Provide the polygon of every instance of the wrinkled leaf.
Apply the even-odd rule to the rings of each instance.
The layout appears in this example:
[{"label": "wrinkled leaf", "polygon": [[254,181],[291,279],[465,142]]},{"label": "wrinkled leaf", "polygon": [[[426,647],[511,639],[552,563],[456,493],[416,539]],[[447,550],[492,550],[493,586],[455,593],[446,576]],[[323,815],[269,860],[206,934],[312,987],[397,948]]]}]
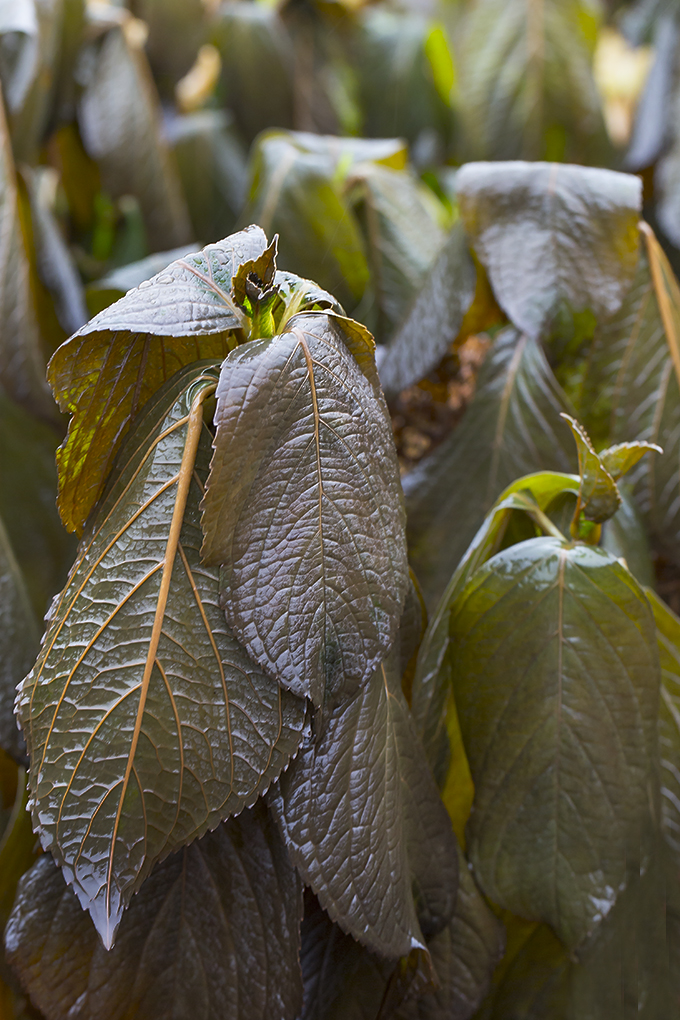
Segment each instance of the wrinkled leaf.
[{"label": "wrinkled leaf", "polygon": [[134,1016],[166,1020],[190,1016],[198,1020],[295,1020],[302,1000],[298,956],[302,900],[300,886],[275,828],[260,803],[157,865],[124,916],[116,946],[108,953],[100,944],[89,919],[49,855],[44,855],[22,881],[5,939],[9,958],[34,1002],[49,1020],[121,1020]]},{"label": "wrinkled leaf", "polygon": [[455,909],[458,871],[455,839],[422,750],[415,735],[393,656],[380,666],[358,694],[326,714],[319,739],[304,746],[270,795],[291,859],[333,921],[372,951],[393,961],[424,945],[423,935],[434,936],[449,922]]},{"label": "wrinkled leaf", "polygon": [[119,267],[88,286],[86,293],[87,306],[91,315],[95,316],[102,310],[125,296],[128,291],[138,287],[145,281],[167,269],[170,264],[190,254],[195,254],[199,250],[198,246],[183,246],[166,252],[157,252],[141,260]]},{"label": "wrinkled leaf", "polygon": [[588,312],[596,318],[616,314],[633,280],[638,257],[638,222],[641,204],[641,180],[608,170],[553,164],[506,163],[500,164],[471,163],[462,168],[455,180],[462,218],[476,253],[486,269],[498,303],[517,327],[535,337],[548,331],[565,315],[570,319]]},{"label": "wrinkled leaf", "polygon": [[104,185],[112,196],[133,195],[138,199],[151,251],[169,249],[191,241],[191,228],[188,212],[168,146],[162,134],[160,105],[140,38],[139,23],[128,17],[118,26],[110,28],[101,39],[91,44],[81,60],[85,87],[79,104],[79,125],[87,153],[98,163]]},{"label": "wrinkled leaf", "polygon": [[453,680],[462,733],[475,786],[475,803],[467,831],[471,860],[483,891],[495,902],[521,916],[548,922],[568,949],[578,945],[611,910],[632,866],[644,856],[650,821],[649,787],[655,781],[657,753],[656,726],[660,670],[652,616],[641,589],[621,564],[599,549],[542,537],[523,542],[497,554],[473,576],[451,610],[451,645]]},{"label": "wrinkled leaf", "polygon": [[160,392],[140,420],[119,460],[115,480],[83,539],[66,587],[51,609],[48,628],[38,662],[21,687],[18,708],[32,761],[31,784],[33,818],[45,849],[51,850],[107,946],[111,945],[125,906],[157,861],[256,800],[296,752],[304,724],[304,705],[262,674],[234,638],[219,607],[219,573],[201,565],[199,504],[208,467],[211,435],[204,423],[202,403],[214,390],[218,374],[204,364],[187,369]]},{"label": "wrinkled leaf", "polygon": [[389,398],[426,376],[441,360],[457,336],[475,294],[475,268],[469,254],[465,235],[461,222],[457,221],[424,279],[419,290],[390,341],[380,366],[380,376],[384,391]]},{"label": "wrinkled leaf", "polygon": [[408,583],[402,499],[394,444],[382,397],[362,374],[349,349],[353,337],[345,338],[341,320],[315,312],[291,318],[282,335],[251,343],[233,351],[222,367],[217,396],[215,448],[204,506],[204,561],[224,565],[225,609],[231,625],[252,656],[285,687],[322,705],[366,681],[394,642]]},{"label": "wrinkled leaf", "polygon": [[11,547],[7,533],[0,518],[0,747],[16,758],[24,754],[24,742],[18,729],[14,714],[14,703],[17,686],[31,668],[39,646],[39,636],[35,618],[23,577]]},{"label": "wrinkled leaf", "polygon": [[461,424],[438,448],[403,479],[407,506],[410,559],[430,606],[436,603],[488,510],[504,488],[521,475],[541,469],[569,470],[575,460],[571,435],[558,414],[569,407],[537,343],[510,328],[499,334],[478,376],[476,394]]}]

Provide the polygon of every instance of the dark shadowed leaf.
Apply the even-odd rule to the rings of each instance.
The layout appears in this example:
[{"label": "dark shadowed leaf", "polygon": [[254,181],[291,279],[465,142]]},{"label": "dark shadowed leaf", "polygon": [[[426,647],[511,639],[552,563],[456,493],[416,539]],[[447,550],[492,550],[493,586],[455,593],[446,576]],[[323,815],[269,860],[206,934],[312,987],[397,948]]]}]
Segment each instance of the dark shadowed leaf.
[{"label": "dark shadowed leaf", "polygon": [[473,4],[460,49],[461,110],[466,132],[468,158],[502,160],[522,158],[529,160],[545,159],[604,165],[611,163],[611,147],[607,139],[598,92],[592,75],[592,50],[597,34],[597,19],[589,0],[478,0]]},{"label": "dark shadowed leaf", "polygon": [[651,821],[648,791],[656,772],[659,669],[653,618],[641,589],[625,568],[601,549],[543,538],[522,542],[497,554],[474,574],[452,608],[450,631],[453,680],[462,733],[475,786],[475,802],[467,831],[471,859],[483,890],[493,901],[526,918],[548,921],[568,949],[578,945],[610,911],[632,868],[646,851]]},{"label": "dark shadowed leaf", "polygon": [[641,205],[641,183],[638,178],[605,170],[546,163],[534,164],[516,162],[503,164],[471,163],[462,168],[455,180],[462,218],[476,253],[486,269],[497,300],[512,322],[535,338],[555,326],[558,317],[572,319],[585,313],[597,318],[617,313],[634,277],[638,256],[638,222]]},{"label": "dark shadowed leaf", "polygon": [[132,420],[159,387],[187,363],[207,358],[222,359],[237,342],[231,332],[242,325],[243,317],[236,308],[230,294],[232,276],[240,263],[256,256],[266,249],[267,239],[259,228],[252,227],[173,263],[151,279],[140,283],[116,304],[102,311],[56,351],[49,365],[49,379],[60,407],[73,415],[66,440],[57,455],[60,481],[59,509],[67,529],[80,531],[101,491],[119,445]]},{"label": "dark shadowed leaf", "polygon": [[622,497],[622,504],[616,514],[603,527],[601,545],[613,556],[624,559],[628,568],[639,583],[644,587],[652,587],[655,583],[655,574],[652,559],[649,538],[628,486],[624,484],[619,486]]},{"label": "dark shadowed leaf", "polygon": [[661,759],[661,810],[662,830],[680,865],[680,620],[666,604],[650,589],[646,589],[646,595],[651,605],[655,618],[661,667],[661,695],[659,721],[659,735]]},{"label": "dark shadowed leaf", "polygon": [[150,250],[168,249],[191,241],[191,227],[187,208],[167,143],[162,134],[160,104],[144,51],[140,23],[128,16],[122,19],[122,24],[106,31],[101,39],[91,44],[81,60],[85,85],[79,108],[79,124],[87,152],[99,165],[104,185],[112,196],[133,195],[139,201]]},{"label": "dark shadowed leaf", "polygon": [[654,34],[654,61],[645,83],[637,108],[630,146],[625,158],[625,169],[635,173],[643,170],[656,162],[663,148],[672,125],[670,111],[678,34],[678,29],[674,17],[667,15],[659,19]]},{"label": "dark shadowed leaf", "polygon": [[127,5],[138,18],[142,19],[148,27],[148,37],[146,49],[154,75],[166,91],[191,68],[200,45],[207,33],[207,5],[200,0],[132,0]]},{"label": "dark shadowed leaf", "polygon": [[299,881],[287,858],[279,835],[261,803],[158,864],[133,900],[123,920],[116,946],[107,953],[97,938],[91,922],[49,855],[44,855],[23,880],[6,934],[7,955],[32,999],[48,1020],[122,1020],[133,1016],[165,1020],[296,1020],[301,1003],[302,992],[298,953],[302,899]]},{"label": "dark shadowed leaf", "polygon": [[380,365],[380,378],[388,399],[426,376],[441,360],[457,336],[475,294],[475,268],[470,256],[462,223],[457,221],[422,282],[419,289],[406,314],[389,343]]},{"label": "dark shadowed leaf", "polygon": [[457,864],[455,837],[411,722],[393,654],[354,698],[331,710],[323,720],[323,733],[301,750],[270,796],[290,854],[306,884],[310,885],[329,916],[364,945],[381,956],[395,960],[424,945],[423,934],[434,936],[450,921],[456,904]]},{"label": "dark shadowed leaf", "polygon": [[358,341],[344,334],[341,319],[313,312],[291,318],[282,335],[250,343],[234,351],[222,366],[217,396],[215,448],[204,506],[204,560],[225,567],[225,608],[229,621],[251,655],[287,689],[311,697],[316,705],[354,690],[371,675],[394,641],[408,585],[402,497],[392,435],[383,399],[360,370],[349,349]]},{"label": "dark shadowed leaf", "polygon": [[48,631],[36,666],[22,686],[19,711],[33,765],[31,772],[32,810],[44,847],[53,853],[107,945],[111,945],[125,905],[157,861],[256,800],[296,752],[303,731],[305,706],[258,670],[235,639],[220,609],[218,572],[201,566],[199,505],[208,468],[211,435],[203,421],[203,402],[214,391],[218,372],[204,365],[185,369],[149,406],[122,452],[114,482],[85,535],[66,587],[50,611]]},{"label": "dark shadowed leaf", "polygon": [[568,410],[567,401],[536,342],[510,328],[499,334],[480,372],[475,396],[460,426],[436,450],[403,479],[407,505],[410,559],[430,606],[436,603],[490,507],[502,491],[518,477],[542,469],[569,470],[575,460],[573,441],[565,423],[559,417],[559,411]]},{"label": "dark shadowed leaf", "polygon": [[14,714],[15,688],[30,670],[39,646],[39,635],[34,614],[24,580],[10,544],[7,533],[0,518],[0,747],[15,757],[20,757],[24,752],[24,741],[20,734]]},{"label": "dark shadowed leaf", "polygon": [[28,793],[26,773],[21,767],[18,771],[15,797],[4,826],[0,832],[0,930],[4,930],[13,906],[17,885],[21,877],[30,867],[40,851],[36,838],[32,830],[30,815],[27,810]]}]

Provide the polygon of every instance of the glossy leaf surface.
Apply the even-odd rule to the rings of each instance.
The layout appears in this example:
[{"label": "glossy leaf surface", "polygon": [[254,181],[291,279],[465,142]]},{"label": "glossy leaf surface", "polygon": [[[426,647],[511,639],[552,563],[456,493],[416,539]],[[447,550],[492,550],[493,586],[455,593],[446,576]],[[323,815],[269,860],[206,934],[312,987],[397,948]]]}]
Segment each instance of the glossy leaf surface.
[{"label": "glossy leaf surface", "polygon": [[402,500],[394,445],[383,399],[360,370],[348,347],[358,341],[342,331],[342,319],[310,312],[290,319],[282,335],[251,343],[233,352],[222,366],[217,395],[215,450],[204,505],[204,560],[225,566],[225,609],[231,625],[254,659],[294,693],[310,696],[317,706],[365,682],[394,642],[408,583]]},{"label": "glossy leaf surface", "polygon": [[583,510],[586,519],[601,523],[612,517],[621,505],[621,498],[615,482],[606,465],[593,448],[588,435],[576,420],[567,415],[563,415],[570,427],[577,445],[581,482],[578,507]]},{"label": "glossy leaf surface", "polygon": [[302,749],[270,796],[292,860],[331,918],[373,952],[395,960],[424,945],[423,935],[436,935],[448,923],[455,909],[457,882],[456,844],[449,821],[411,723],[394,662],[388,659],[355,697],[332,710],[324,720],[321,738]]},{"label": "glossy leaf surface", "polygon": [[657,756],[656,725],[659,690],[659,669],[653,618],[641,589],[622,565],[600,549],[542,538],[522,542],[496,555],[472,577],[452,608],[451,625],[453,682],[462,733],[475,786],[475,803],[467,832],[471,859],[484,892],[494,901],[525,918],[548,921],[568,949],[578,945],[610,911],[633,863],[641,860],[651,823],[648,787],[654,780]]},{"label": "glossy leaf surface", "polygon": [[569,470],[575,462],[573,441],[565,424],[559,419],[559,412],[568,409],[567,400],[556,381],[537,343],[510,328],[499,334],[479,374],[475,396],[458,429],[403,479],[408,513],[408,533],[411,562],[429,604],[436,603],[490,507],[503,490],[519,476],[541,469]]},{"label": "glossy leaf surface", "polygon": [[44,847],[52,851],[85,908],[89,909],[105,944],[111,945],[125,905],[157,861],[256,800],[297,750],[304,723],[304,705],[263,674],[236,641],[219,607],[219,573],[201,566],[199,504],[207,471],[211,436],[203,422],[202,402],[215,390],[217,372],[194,365],[163,390],[138,423],[119,462],[115,480],[84,538],[66,587],[51,609],[48,629],[37,664],[22,686],[19,711],[32,760],[31,783],[33,817]]},{"label": "glossy leaf surface", "polygon": [[296,1020],[302,992],[298,958],[302,901],[300,885],[276,830],[260,803],[157,865],[124,916],[116,946],[108,952],[99,943],[90,920],[49,855],[44,855],[22,882],[5,938],[9,958],[33,1000],[48,1020],[122,1020],[131,1016],[152,1017],[156,1020],[224,1020],[225,1016],[238,1020]]},{"label": "glossy leaf surface", "polygon": [[617,313],[634,277],[638,254],[638,222],[641,204],[641,182],[635,177],[606,170],[546,163],[513,162],[502,164],[471,163],[463,167],[455,180],[462,218],[476,253],[487,271],[496,298],[515,326],[535,338],[555,326],[559,317],[573,318],[588,312],[597,319]]},{"label": "glossy leaf surface", "polygon": [[16,758],[24,753],[24,741],[19,732],[14,714],[14,703],[17,686],[31,668],[39,646],[39,636],[35,618],[23,577],[13,552],[4,526],[0,519],[0,747]]}]

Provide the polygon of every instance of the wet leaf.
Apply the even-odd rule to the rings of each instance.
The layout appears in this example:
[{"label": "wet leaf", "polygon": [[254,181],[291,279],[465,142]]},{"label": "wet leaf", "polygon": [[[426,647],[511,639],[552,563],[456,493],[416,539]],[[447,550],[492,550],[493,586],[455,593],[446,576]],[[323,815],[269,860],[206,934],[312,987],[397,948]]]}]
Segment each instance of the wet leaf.
[{"label": "wet leaf", "polygon": [[[605,463],[593,449],[589,436],[578,422],[567,414],[561,414],[570,427],[577,445],[579,465],[579,471],[581,478],[577,511],[582,510],[587,520],[602,523],[613,516],[621,504],[621,498],[616,484]],[[616,463],[616,455],[612,455],[612,462]],[[642,453],[646,452],[644,447]]]},{"label": "wet leaf", "polygon": [[304,705],[262,674],[235,639],[219,607],[219,574],[202,566],[199,554],[201,535],[198,507],[208,467],[211,434],[203,423],[202,403],[217,385],[217,371],[204,364],[186,369],[160,392],[140,420],[118,462],[116,476],[83,539],[65,590],[53,605],[38,663],[22,685],[18,708],[33,765],[31,772],[32,812],[45,849],[51,850],[107,945],[111,945],[125,905],[157,861],[256,800],[296,752],[304,725]]},{"label": "wet leaf", "polygon": [[177,171],[162,133],[160,104],[144,52],[138,22],[128,16],[90,45],[82,60],[85,87],[79,104],[79,125],[86,151],[99,165],[104,186],[112,196],[133,195],[139,201],[150,250],[169,249],[191,241],[191,226]]},{"label": "wet leaf", "polygon": [[534,337],[547,333],[564,316],[571,320],[588,313],[597,319],[617,313],[633,280],[638,256],[638,222],[641,204],[641,182],[635,177],[607,170],[554,164],[531,164],[519,162],[503,164],[468,163],[456,176],[456,186],[463,222],[479,259],[486,268],[496,298],[515,326]]},{"label": "wet leaf", "polygon": [[303,748],[269,796],[292,860],[333,921],[372,951],[393,961],[424,945],[423,934],[433,936],[443,929],[456,909],[457,863],[455,837],[415,733],[401,689],[395,656],[379,667],[360,692],[325,715],[321,734]]},{"label": "wet leaf", "polygon": [[457,430],[403,479],[407,505],[410,560],[430,606],[435,605],[486,514],[500,493],[519,476],[541,469],[569,470],[574,460],[573,441],[565,424],[559,418],[559,412],[569,407],[537,343],[509,328],[498,335],[478,377],[475,396]]},{"label": "wet leaf", "polygon": [[163,1020],[190,1015],[197,1020],[271,1020],[295,1020],[301,1003],[301,983],[298,958],[302,899],[299,881],[288,861],[279,836],[261,802],[157,865],[125,914],[116,946],[107,953],[97,938],[91,922],[49,855],[44,855],[23,880],[5,938],[9,958],[32,999],[49,1020],[122,1020],[133,1015]]},{"label": "wet leaf", "polygon": [[453,681],[461,728],[475,787],[475,802],[467,831],[470,856],[481,888],[492,900],[522,917],[549,922],[568,949],[578,945],[611,910],[633,864],[644,856],[651,824],[648,788],[655,781],[659,670],[653,619],[641,589],[623,566],[602,550],[546,537],[522,542],[497,554],[473,576],[451,610],[451,640]]},{"label": "wet leaf", "polygon": [[101,492],[115,454],[132,420],[163,383],[186,364],[206,358],[223,358],[236,343],[231,331],[240,327],[243,317],[230,298],[231,278],[239,264],[266,249],[266,237],[256,226],[171,264],[151,279],[141,283],[116,304],[103,310],[57,351],[49,364],[49,380],[61,408],[72,413],[68,436],[57,455],[60,483],[59,508],[67,529],[80,531]]},{"label": "wet leaf", "polygon": [[459,220],[452,229],[441,250],[425,276],[416,295],[390,341],[380,365],[381,382],[388,398],[423,378],[440,362],[457,336],[475,294],[475,268],[470,257],[462,224]]},{"label": "wet leaf", "polygon": [[128,291],[138,287],[142,283],[165,270],[172,263],[190,254],[194,254],[200,250],[198,246],[189,247],[183,246],[166,252],[157,252],[138,261],[117,268],[89,285],[86,292],[88,310],[93,317],[107,307],[125,296]]},{"label": "wet leaf", "polygon": [[5,528],[0,518],[0,747],[18,759],[25,753],[25,745],[18,728],[14,714],[14,703],[17,686],[31,668],[39,647],[39,635],[36,621],[24,580],[10,544]]},{"label": "wet leaf", "polygon": [[224,565],[225,609],[231,625],[252,656],[287,689],[312,698],[317,706],[353,691],[369,677],[394,642],[408,583],[402,499],[392,434],[383,399],[359,369],[343,332],[342,319],[308,312],[290,319],[282,335],[250,343],[233,352],[223,364],[217,394],[215,450],[204,505],[204,561]]}]

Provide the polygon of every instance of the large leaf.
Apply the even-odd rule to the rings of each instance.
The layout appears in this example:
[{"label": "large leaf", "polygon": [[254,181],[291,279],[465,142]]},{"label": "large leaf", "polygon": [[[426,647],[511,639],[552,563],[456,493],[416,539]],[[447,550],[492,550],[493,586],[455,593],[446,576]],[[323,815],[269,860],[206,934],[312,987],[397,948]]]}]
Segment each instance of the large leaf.
[{"label": "large leaf", "polygon": [[423,935],[436,935],[450,921],[456,904],[457,862],[455,837],[413,728],[400,685],[395,655],[377,670],[357,695],[329,712],[323,720],[323,734],[301,750],[270,796],[292,860],[331,918],[373,952],[395,960],[424,945]]},{"label": "large leaf", "polygon": [[122,1020],[131,1016],[167,1020],[190,1017],[200,1020],[295,1020],[301,1003],[301,981],[299,967],[299,927],[302,908],[301,888],[275,828],[261,803],[156,866],[124,917],[117,945],[108,953],[98,941],[91,923],[49,855],[44,855],[22,881],[5,937],[8,956],[32,999],[48,1020]]},{"label": "large leaf", "polygon": [[611,155],[592,71],[592,47],[597,31],[592,5],[583,0],[478,0],[473,3],[462,41],[460,74],[461,109],[466,131],[467,150],[471,158],[497,160],[523,158],[529,160],[547,159],[601,165],[611,163]]},{"label": "large leaf", "polygon": [[516,326],[535,337],[578,316],[611,316],[618,311],[634,276],[638,255],[638,222],[641,204],[641,181],[637,178],[607,170],[544,163],[536,164],[519,162],[502,164],[467,164],[455,178],[462,218],[478,257],[485,267],[498,302]]},{"label": "large leaf", "polygon": [[480,372],[475,396],[460,426],[428,457],[403,479],[407,504],[410,559],[429,604],[436,603],[487,511],[504,489],[519,476],[542,469],[569,470],[575,461],[573,441],[558,412],[568,409],[567,402],[536,342],[510,328],[499,334]]},{"label": "large leaf", "polygon": [[369,677],[394,642],[408,583],[401,488],[390,424],[381,393],[362,374],[348,347],[353,342],[338,320],[325,314],[309,313],[292,317],[282,335],[251,343],[233,352],[223,364],[217,394],[215,448],[204,506],[204,560],[225,566],[225,611],[240,640],[263,668],[294,693],[310,696],[316,705],[354,690]]},{"label": "large leaf", "polygon": [[467,242],[461,221],[457,221],[424,278],[402,321],[391,339],[380,364],[380,376],[383,389],[389,398],[426,376],[440,362],[457,336],[475,294],[475,268],[468,251]]},{"label": "large leaf", "polygon": [[107,307],[125,296],[128,291],[138,287],[143,282],[160,273],[173,263],[189,254],[193,254],[199,251],[199,245],[190,248],[184,246],[165,252],[157,252],[138,261],[127,264],[114,269],[104,277],[92,282],[87,288],[86,295],[88,309],[93,317]]},{"label": "large leaf", "polygon": [[659,670],[654,621],[642,591],[627,570],[603,550],[541,537],[520,543],[497,554],[475,573],[451,609],[451,646],[453,681],[461,728],[475,786],[475,802],[467,832],[471,860],[483,890],[493,901],[526,918],[548,921],[568,949],[578,945],[610,911],[632,868],[645,852],[651,823],[649,793],[656,779]]},{"label": "large leaf", "polygon": [[89,154],[99,164],[103,183],[112,196],[133,195],[139,202],[151,251],[168,249],[191,241],[191,227],[177,172],[161,130],[160,105],[143,49],[143,40],[139,32],[139,23],[127,16],[120,26],[110,28],[103,37],[90,45],[86,65],[90,73],[80,101],[79,122],[85,146]]},{"label": "large leaf", "polygon": [[17,727],[14,711],[14,703],[17,686],[31,668],[39,646],[39,636],[35,618],[23,577],[12,550],[5,528],[0,518],[0,747],[17,758],[24,752],[24,742]]},{"label": "large leaf", "polygon": [[67,529],[80,531],[101,491],[119,445],[132,420],[161,385],[183,366],[204,358],[223,358],[236,343],[232,333],[245,320],[231,299],[231,279],[239,264],[262,254],[268,243],[260,228],[251,227],[195,254],[180,259],[130,291],[119,301],[101,312],[55,352],[49,367],[49,380],[61,408],[73,414],[66,441],[57,454],[60,480],[59,509]]},{"label": "large leaf", "polygon": [[645,589],[652,608],[656,624],[662,677],[659,722],[659,734],[661,758],[661,824],[665,836],[680,865],[680,620],[666,604],[650,589]]},{"label": "large leaf", "polygon": [[219,607],[219,573],[201,566],[199,504],[208,467],[211,434],[203,423],[202,403],[215,390],[217,372],[194,365],[163,389],[142,417],[120,458],[114,484],[93,518],[65,589],[50,611],[49,626],[37,664],[21,688],[18,709],[33,764],[31,771],[32,812],[44,847],[53,853],[107,945],[111,945],[125,905],[156,862],[256,800],[296,752],[304,724],[305,705],[272,682],[251,662],[234,637]]}]

